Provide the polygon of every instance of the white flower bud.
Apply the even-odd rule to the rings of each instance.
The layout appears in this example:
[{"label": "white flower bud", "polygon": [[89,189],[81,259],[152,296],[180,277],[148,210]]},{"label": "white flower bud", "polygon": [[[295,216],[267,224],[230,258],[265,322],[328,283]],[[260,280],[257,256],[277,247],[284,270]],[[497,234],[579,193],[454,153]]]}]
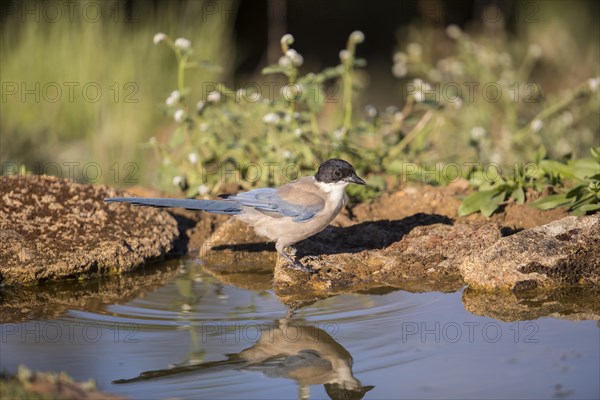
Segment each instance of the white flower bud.
[{"label": "white flower bud", "polygon": [[540,131],[544,125],[542,120],[538,119],[535,119],[531,121],[530,126],[533,131],[536,132]]},{"label": "white flower bud", "polygon": [[280,119],[280,117],[275,113],[268,113],[263,117],[263,121],[265,124],[272,125],[276,124]]},{"label": "white flower bud", "polygon": [[346,62],[350,57],[350,53],[348,50],[344,49],[339,52],[339,57],[342,63]]},{"label": "white flower bud", "polygon": [[189,162],[192,164],[196,164],[198,161],[198,154],[196,153],[189,153],[187,157]]},{"label": "white flower bud", "polygon": [[181,98],[179,91],[176,90],[172,92],[166,100],[165,102],[167,106],[173,106],[179,102]]},{"label": "white flower bud", "polygon": [[285,56],[281,56],[278,61],[278,65],[283,68],[287,68],[291,66],[292,64],[292,60],[286,56],[284,55]]},{"label": "white flower bud", "polygon": [[206,184],[202,184],[198,186],[198,193],[201,195],[205,195],[209,193],[210,191],[210,189]]},{"label": "white flower bud", "polygon": [[191,48],[191,43],[188,39],[182,38],[177,38],[174,43],[175,47],[176,47],[182,50],[186,50]]},{"label": "white flower bud", "polygon": [[364,42],[365,38],[365,36],[363,32],[358,30],[353,32],[352,32],[349,39],[355,43],[360,43]]},{"label": "white flower bud", "polygon": [[184,110],[180,109],[179,109],[175,111],[174,116],[174,120],[179,123],[183,122],[185,119],[186,115]]},{"label": "white flower bud", "polygon": [[173,185],[178,186],[179,186],[184,182],[184,178],[180,176],[174,176],[172,179],[172,181]]},{"label": "white flower bud", "polygon": [[280,40],[281,46],[286,45],[288,46],[294,43],[294,37],[290,34],[285,34]]},{"label": "white flower bud", "polygon": [[221,101],[221,93],[216,91],[211,91],[207,96],[207,102],[212,103],[216,103]]},{"label": "white flower bud", "polygon": [[289,49],[286,53],[286,57],[288,57],[291,61],[294,66],[298,67],[302,65],[303,63],[303,58],[297,51],[293,49]]},{"label": "white flower bud", "polygon": [[158,44],[166,40],[167,36],[166,34],[162,33],[156,33],[153,38],[153,40],[154,44]]},{"label": "white flower bud", "polygon": [[599,90],[598,89],[600,85],[600,77],[595,77],[597,78],[591,78],[588,80],[588,84],[591,91],[593,92],[597,90]]}]

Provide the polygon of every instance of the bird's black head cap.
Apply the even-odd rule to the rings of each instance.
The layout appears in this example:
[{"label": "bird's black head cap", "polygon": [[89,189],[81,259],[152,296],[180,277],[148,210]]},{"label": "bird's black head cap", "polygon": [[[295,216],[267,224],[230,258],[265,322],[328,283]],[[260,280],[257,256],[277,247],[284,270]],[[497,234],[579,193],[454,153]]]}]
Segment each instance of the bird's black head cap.
[{"label": "bird's black head cap", "polygon": [[357,176],[353,166],[345,160],[337,159],[330,159],[321,164],[314,178],[319,182],[326,183],[332,183],[345,182],[365,185],[365,182],[361,178]]}]

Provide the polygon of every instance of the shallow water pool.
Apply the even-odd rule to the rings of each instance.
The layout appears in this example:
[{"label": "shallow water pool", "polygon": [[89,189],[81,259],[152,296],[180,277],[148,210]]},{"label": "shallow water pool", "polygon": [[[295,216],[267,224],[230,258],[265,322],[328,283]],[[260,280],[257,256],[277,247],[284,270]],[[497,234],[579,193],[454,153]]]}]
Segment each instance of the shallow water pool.
[{"label": "shallow water pool", "polygon": [[[222,283],[205,271],[195,259],[173,261],[145,271],[137,280],[143,285],[156,274],[162,274],[163,280],[132,291],[137,276],[110,278],[110,284],[117,297],[99,296],[106,284],[103,280],[39,286],[32,297],[49,296],[57,303],[43,313],[20,321],[2,321],[0,368],[14,373],[19,363],[36,370],[65,371],[77,380],[95,379],[102,390],[141,399],[168,398],[258,399],[333,398],[395,399],[400,398],[575,398],[600,398],[600,329],[596,321],[574,321],[550,318],[509,322],[474,315],[465,310],[462,291],[451,293],[411,293],[400,290],[377,294],[345,294],[321,300],[297,310],[290,310],[282,304],[271,290],[248,290]],[[77,298],[90,297],[79,303],[68,300],[74,292]],[[130,298],[118,299],[118,293],[127,293]]]}]

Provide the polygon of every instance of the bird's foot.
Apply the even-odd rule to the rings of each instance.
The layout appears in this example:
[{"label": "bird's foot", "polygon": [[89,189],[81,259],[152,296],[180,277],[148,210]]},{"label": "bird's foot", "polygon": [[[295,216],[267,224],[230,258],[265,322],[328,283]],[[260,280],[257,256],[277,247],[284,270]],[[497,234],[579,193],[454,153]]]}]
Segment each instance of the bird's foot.
[{"label": "bird's foot", "polygon": [[291,269],[307,273],[313,273],[316,271],[314,271],[309,267],[305,266],[301,263],[299,261],[295,261],[288,265]]},{"label": "bird's foot", "polygon": [[281,254],[288,262],[291,269],[307,273],[314,273],[314,271],[309,267],[304,266],[301,262],[294,257],[295,258],[293,258],[282,250]]}]

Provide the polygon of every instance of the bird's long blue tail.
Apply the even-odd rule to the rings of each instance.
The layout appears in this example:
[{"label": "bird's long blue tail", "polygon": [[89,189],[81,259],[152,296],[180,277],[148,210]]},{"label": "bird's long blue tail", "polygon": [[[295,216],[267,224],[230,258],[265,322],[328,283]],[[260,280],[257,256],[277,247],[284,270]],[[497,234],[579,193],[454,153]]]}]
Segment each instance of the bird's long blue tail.
[{"label": "bird's long blue tail", "polygon": [[103,200],[110,203],[115,202],[122,202],[137,205],[156,207],[172,207],[183,208],[191,210],[200,210],[212,213],[223,214],[229,214],[233,215],[238,214],[242,211],[242,206],[233,201],[221,200],[207,200],[185,199],[159,198],[123,197],[125,198],[106,198]]}]

